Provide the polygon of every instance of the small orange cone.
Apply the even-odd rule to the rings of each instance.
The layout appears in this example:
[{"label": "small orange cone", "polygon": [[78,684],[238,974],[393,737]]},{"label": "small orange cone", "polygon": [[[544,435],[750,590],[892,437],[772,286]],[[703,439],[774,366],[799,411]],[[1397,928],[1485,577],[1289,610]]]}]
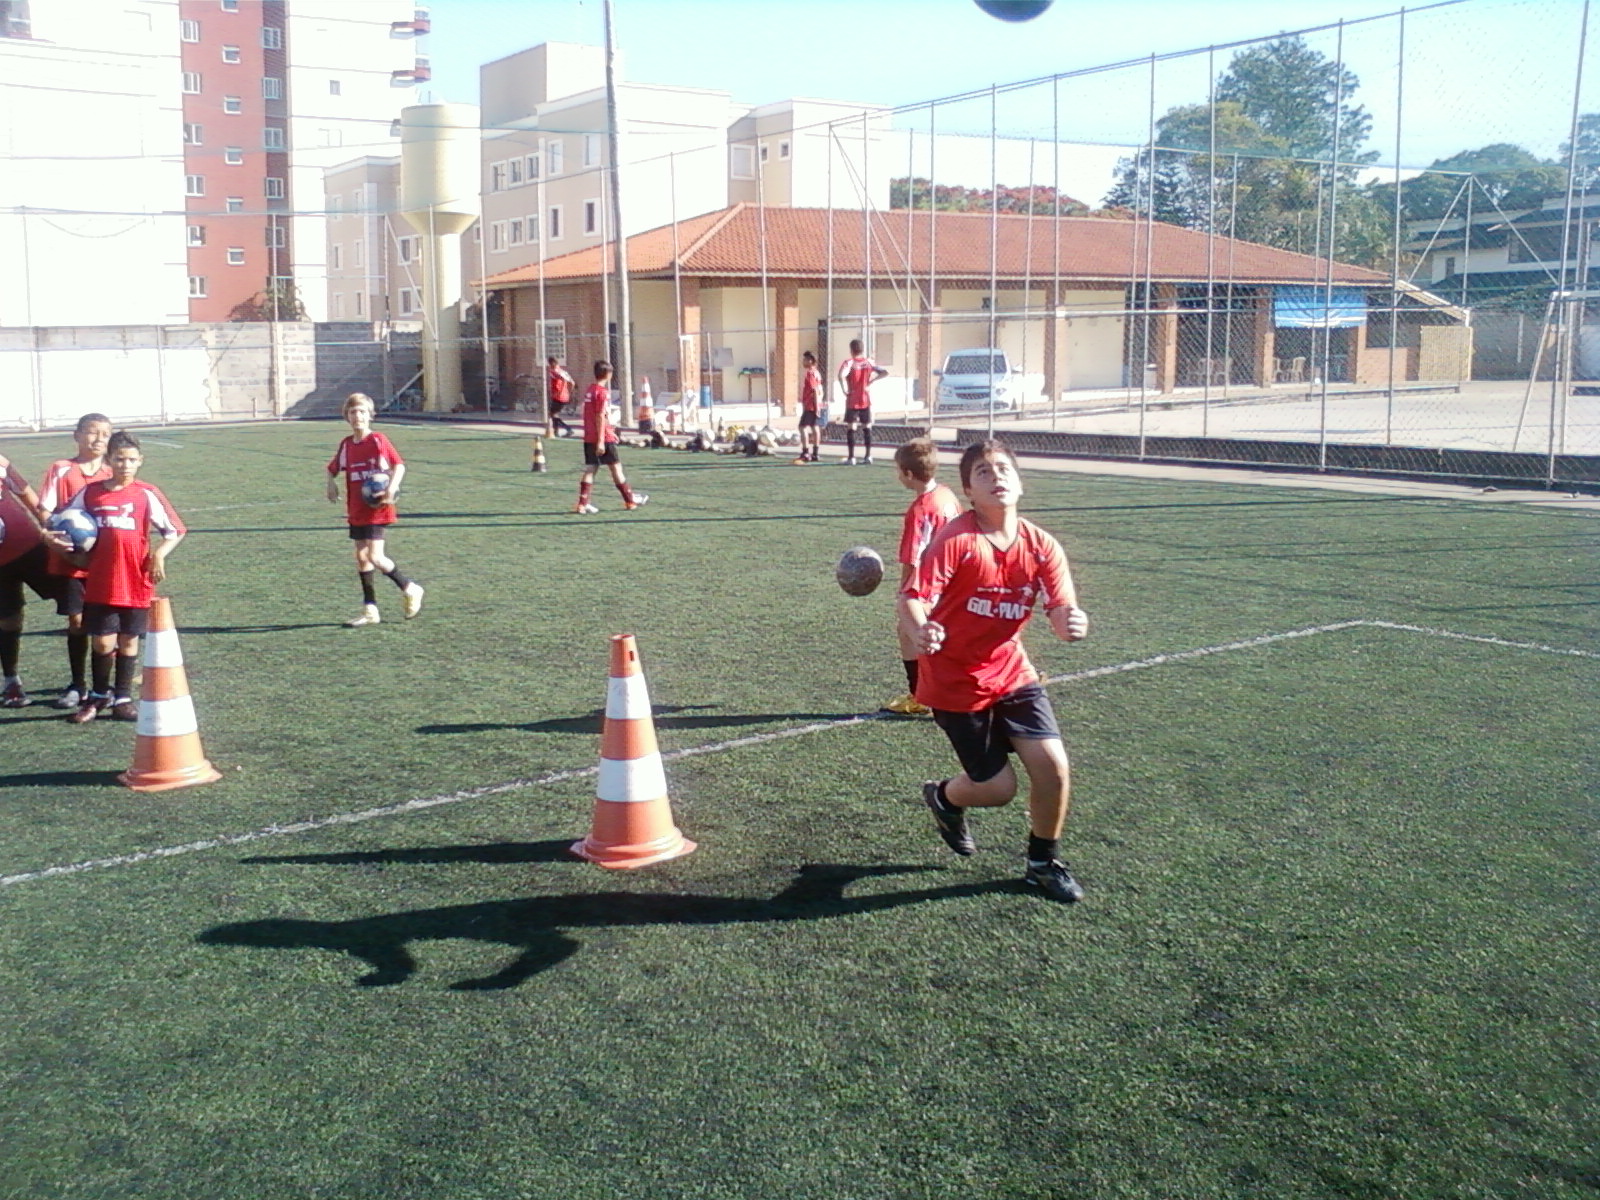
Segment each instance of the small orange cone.
[{"label": "small orange cone", "polygon": [[183,658],[168,599],[159,596],[153,600],[143,651],[143,678],[138,711],[137,736],[132,767],[117,778],[134,791],[155,792],[214,782],[223,777],[203,755],[195,713],[183,664]]},{"label": "small orange cone", "polygon": [[585,840],[572,844],[571,851],[579,857],[608,868],[636,868],[688,854],[696,848],[674,825],[646,684],[640,668],[634,635],[624,634],[611,638],[611,666],[592,831]]},{"label": "small orange cone", "polygon": [[536,435],[532,440],[532,456],[530,470],[534,472],[547,472],[547,464],[542,439]]},{"label": "small orange cone", "polygon": [[653,432],[654,425],[653,400],[649,379],[645,375],[638,393],[636,418],[638,430],[642,433]]}]

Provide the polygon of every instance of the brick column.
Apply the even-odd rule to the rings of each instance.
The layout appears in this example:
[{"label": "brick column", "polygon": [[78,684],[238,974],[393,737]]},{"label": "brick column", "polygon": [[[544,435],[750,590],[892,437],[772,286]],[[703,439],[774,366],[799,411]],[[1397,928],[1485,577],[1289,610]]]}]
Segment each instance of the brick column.
[{"label": "brick column", "polygon": [[1274,293],[1272,288],[1267,287],[1257,296],[1253,319],[1251,370],[1251,380],[1257,387],[1266,387],[1275,382],[1274,362],[1275,352]]},{"label": "brick column", "polygon": [[1177,289],[1175,284],[1160,284],[1156,286],[1155,303],[1156,308],[1153,355],[1156,366],[1156,391],[1165,394],[1175,391],[1178,362],[1178,332]]},{"label": "brick column", "polygon": [[699,403],[699,392],[701,384],[701,349],[702,311],[700,299],[700,279],[686,276],[681,280],[680,293],[679,323],[683,332],[678,351],[680,392],[685,394],[685,415],[694,413]]},{"label": "brick column", "polygon": [[[781,416],[793,416],[798,409],[800,374],[799,290],[797,281],[781,279],[775,285],[775,311],[777,326],[775,342],[775,361],[768,365],[769,374],[768,385],[769,394],[779,403]],[[771,374],[776,374],[776,388]]]}]

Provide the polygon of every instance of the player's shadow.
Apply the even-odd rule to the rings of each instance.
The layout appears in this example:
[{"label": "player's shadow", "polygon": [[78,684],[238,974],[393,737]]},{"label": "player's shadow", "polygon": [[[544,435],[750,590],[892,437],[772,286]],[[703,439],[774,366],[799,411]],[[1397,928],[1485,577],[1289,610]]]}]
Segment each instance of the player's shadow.
[{"label": "player's shadow", "polygon": [[235,625],[220,625],[206,626],[184,625],[179,632],[183,635],[200,634],[253,634],[285,632],[315,629],[340,627],[343,622],[335,621],[291,623],[250,623]]},{"label": "player's shadow", "polygon": [[[111,787],[120,785],[115,771],[47,771],[45,772],[6,774],[0,775],[0,787],[81,787],[100,786]],[[65,720],[65,715],[58,713],[47,719]]]},{"label": "player's shadow", "polygon": [[[691,710],[715,708],[716,705],[652,706],[655,728],[689,730],[746,726],[795,721],[837,721],[850,719],[860,714],[844,713],[800,713],[681,715]],[[602,731],[605,713],[603,707],[580,716],[528,722],[481,722],[417,726],[417,732],[425,734],[455,734],[515,729],[531,732],[577,734],[598,734]]]},{"label": "player's shadow", "polygon": [[790,886],[771,898],[605,892],[494,901],[407,911],[344,921],[275,918],[218,925],[197,936],[201,944],[287,950],[316,949],[349,955],[371,968],[355,982],[364,988],[405,983],[418,969],[409,947],[424,940],[465,940],[508,945],[516,956],[488,975],[455,981],[450,990],[475,991],[510,989],[572,956],[583,944],[570,932],[577,929],[664,925],[705,926],[814,920],[879,912],[909,905],[1010,890],[1011,881],[967,883],[853,897],[846,895],[847,885],[868,877],[933,871],[938,868],[910,865],[862,866],[807,863]]},{"label": "player's shadow", "polygon": [[298,855],[256,856],[240,859],[243,864],[354,865],[476,863],[501,865],[573,861],[572,838],[534,842],[507,842]]}]

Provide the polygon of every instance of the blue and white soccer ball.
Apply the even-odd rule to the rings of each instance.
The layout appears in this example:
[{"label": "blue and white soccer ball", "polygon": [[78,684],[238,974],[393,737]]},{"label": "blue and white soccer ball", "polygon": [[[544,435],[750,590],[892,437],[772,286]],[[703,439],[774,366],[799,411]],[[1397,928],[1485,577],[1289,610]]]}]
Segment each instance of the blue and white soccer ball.
[{"label": "blue and white soccer ball", "polygon": [[71,541],[75,553],[85,553],[92,549],[97,539],[98,529],[96,522],[87,512],[78,508],[68,508],[50,516],[48,523],[50,529],[65,533]]},{"label": "blue and white soccer ball", "polygon": [[389,473],[380,471],[371,473],[363,481],[361,486],[363,500],[370,506],[379,506],[381,502],[379,498],[390,487],[391,477]]}]

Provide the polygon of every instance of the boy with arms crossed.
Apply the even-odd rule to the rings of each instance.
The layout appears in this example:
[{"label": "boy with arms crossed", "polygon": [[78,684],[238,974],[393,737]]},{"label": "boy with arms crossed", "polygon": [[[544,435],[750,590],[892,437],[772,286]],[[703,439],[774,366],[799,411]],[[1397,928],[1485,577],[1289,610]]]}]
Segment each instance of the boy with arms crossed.
[{"label": "boy with arms crossed", "polygon": [[[101,413],[89,413],[79,417],[74,434],[78,452],[73,458],[57,460],[46,470],[38,500],[38,512],[42,522],[63,509],[85,486],[111,478],[111,471],[106,462],[107,445],[112,433],[111,422]],[[87,572],[53,549],[49,557],[49,571],[57,580],[57,613],[67,618],[67,650],[71,683],[55,702],[55,707],[76,711],[89,691],[87,676],[90,638],[83,628],[83,596]]]},{"label": "boy with arms crossed", "polygon": [[613,481],[628,510],[638,509],[648,501],[648,495],[633,492],[627,483],[617,452],[618,435],[610,419],[611,400],[609,382],[612,372],[610,364],[602,360],[594,363],[594,381],[587,390],[582,411],[585,466],[580,477],[579,497],[574,509],[574,513],[591,515],[601,511],[592,502],[593,481],[598,468],[602,464],[608,467]]},{"label": "boy with arms crossed", "polygon": [[[901,568],[900,593],[915,581],[918,564],[937,532],[950,520],[960,515],[961,508],[953,492],[935,479],[939,453],[931,438],[918,438],[897,447],[894,456],[900,485],[916,493],[904,516],[898,558]],[[902,662],[908,685],[908,692],[884,706],[887,711],[908,715],[926,715],[932,711],[916,699],[918,680],[918,650],[902,626],[897,628]]]},{"label": "boy with arms crossed", "polygon": [[[363,595],[363,613],[344,623],[351,628],[381,623],[374,587],[374,573],[381,570],[404,594],[404,615],[408,620],[419,614],[424,594],[423,587],[407,577],[384,552],[385,530],[398,519],[394,503],[405,472],[405,462],[387,437],[371,427],[376,407],[369,396],[355,392],[347,398],[341,410],[353,433],[343,439],[328,466],[327,497],[330,502],[338,501],[337,476],[345,472],[347,519]],[[389,474],[388,486],[369,504],[362,483],[377,472]]]},{"label": "boy with arms crossed", "polygon": [[1067,560],[1056,538],[1016,513],[1023,488],[1015,459],[1004,444],[991,440],[969,446],[961,459],[959,476],[972,509],[944,526],[922,558],[915,580],[900,595],[901,625],[921,653],[917,699],[929,706],[951,743],[964,770],[949,779],[924,784],[923,797],[946,844],[957,854],[972,855],[977,849],[966,823],[966,809],[1004,806],[1014,798],[1018,783],[1008,755],[1015,752],[1028,775],[1030,824],[1024,881],[1055,900],[1072,903],[1084,894],[1060,855],[1059,840],[1069,805],[1069,764],[1050,702],[1019,640],[1038,596],[1056,637],[1073,642],[1088,635],[1088,617],[1078,606]]}]

